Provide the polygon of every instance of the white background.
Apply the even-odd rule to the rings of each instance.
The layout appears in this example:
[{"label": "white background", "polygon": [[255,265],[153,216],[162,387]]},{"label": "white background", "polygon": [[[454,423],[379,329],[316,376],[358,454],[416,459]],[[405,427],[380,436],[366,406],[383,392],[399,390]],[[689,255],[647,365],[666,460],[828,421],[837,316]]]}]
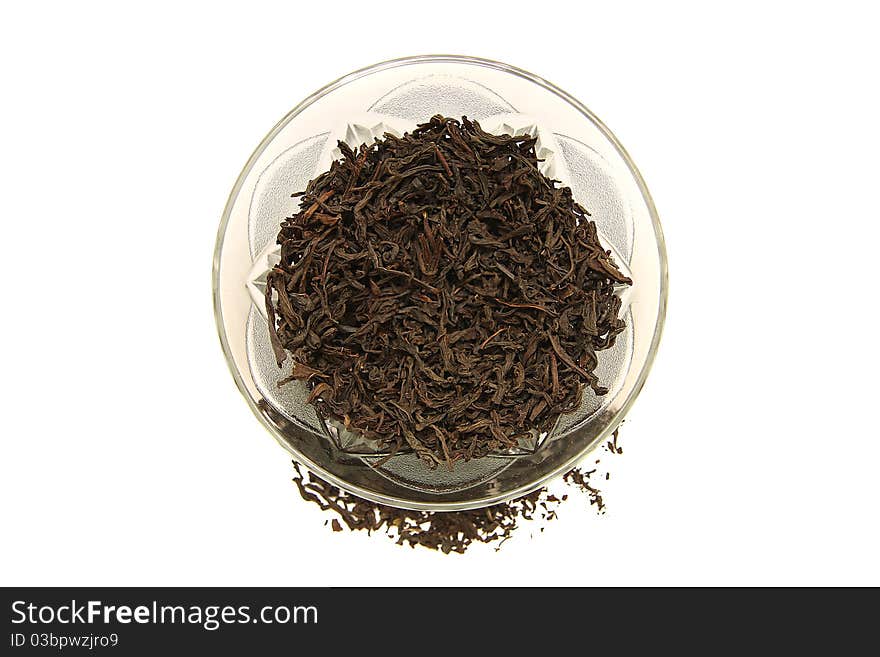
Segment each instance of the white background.
[{"label": "white background", "polygon": [[[880,584],[878,527],[877,328],[878,153],[877,20],[860,3],[729,3],[481,3],[388,1],[218,4],[13,3],[0,10],[0,133],[2,325],[0,503],[0,583],[5,585]],[[398,547],[379,536],[332,534],[319,510],[298,500],[287,455],[253,418],[226,369],[211,313],[210,266],[219,216],[241,167],[264,134],[298,101],[333,78],[382,59],[434,52],[469,54],[505,61],[543,76],[582,100],[616,133],[640,167],[659,209],[668,242],[671,282],[668,320],[655,369],[621,433],[626,453],[614,461],[607,515],[598,519],[578,503],[563,507],[561,519],[530,539],[526,528],[499,553],[479,548],[461,558]]]}]

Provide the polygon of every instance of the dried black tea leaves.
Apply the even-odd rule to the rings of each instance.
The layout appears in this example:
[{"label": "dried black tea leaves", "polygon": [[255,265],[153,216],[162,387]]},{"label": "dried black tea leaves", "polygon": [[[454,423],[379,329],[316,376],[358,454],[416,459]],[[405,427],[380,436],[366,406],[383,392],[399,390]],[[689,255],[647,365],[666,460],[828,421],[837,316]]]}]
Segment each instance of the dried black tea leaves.
[{"label": "dried black tea leaves", "polygon": [[611,439],[608,440],[605,445],[605,449],[613,454],[619,455],[623,453],[623,448],[618,445],[618,440],[619,428],[616,428],[613,433]]},{"label": "dried black tea leaves", "polygon": [[563,475],[563,480],[567,483],[572,484],[588,495],[591,505],[596,506],[597,513],[605,513],[606,506],[601,491],[590,484],[589,479],[597,470],[585,470],[576,468],[569,471]]},{"label": "dried black tea leaves", "polygon": [[[334,532],[343,531],[338,516],[349,530],[365,530],[369,533],[382,530],[398,544],[423,547],[448,553],[464,553],[473,543],[494,543],[497,551],[521,525],[522,521],[549,521],[557,519],[559,506],[570,499],[567,494],[556,495],[543,487],[514,500],[479,509],[448,512],[413,511],[370,502],[346,492],[303,469],[294,461],[294,481],[302,498],[337,516],[330,522]],[[590,483],[590,477],[597,472],[597,468],[587,470],[581,467],[576,467],[564,474],[561,481],[587,496],[590,505],[600,516],[606,512],[606,506],[602,491]],[[618,430],[614,431],[612,440],[617,447]],[[622,454],[621,449],[613,454]]]},{"label": "dried black tea leaves", "polygon": [[265,300],[272,346],[279,365],[291,358],[293,379],[309,382],[309,400],[324,419],[332,419],[390,452],[411,449],[432,467],[515,448],[524,437],[550,430],[559,415],[577,409],[583,394],[605,394],[607,390],[596,377],[597,351],[610,347],[624,327],[614,285],[630,284],[601,245],[588,212],[573,200],[571,191],[541,174],[533,137],[488,134],[474,121],[435,117],[402,137],[389,135],[354,150],[340,141],[341,158],[302,191],[299,212],[284,221],[278,236],[282,260],[268,274]]},{"label": "dried black tea leaves", "polygon": [[[445,553],[463,553],[474,543],[494,543],[499,546],[511,536],[518,526],[518,521],[538,518],[549,521],[556,518],[556,507],[564,500],[548,493],[546,488],[541,488],[515,500],[478,509],[452,512],[435,512],[408,510],[374,503],[352,495],[326,482],[307,471],[303,472],[298,464],[294,462],[295,475],[293,479],[303,499],[318,505],[322,510],[335,512],[349,530],[365,530],[369,532],[383,530],[400,545],[420,546]],[[332,521],[333,531],[341,531],[342,527],[335,517]]]}]

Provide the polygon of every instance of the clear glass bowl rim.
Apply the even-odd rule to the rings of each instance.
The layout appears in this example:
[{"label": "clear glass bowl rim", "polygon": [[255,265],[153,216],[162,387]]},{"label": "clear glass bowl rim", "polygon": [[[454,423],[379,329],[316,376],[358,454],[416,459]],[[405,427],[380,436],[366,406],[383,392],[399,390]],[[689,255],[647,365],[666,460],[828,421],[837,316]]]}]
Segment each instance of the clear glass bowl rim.
[{"label": "clear glass bowl rim", "polygon": [[[218,230],[213,257],[212,278],[212,294],[216,327],[226,361],[237,387],[253,413],[279,444],[299,462],[326,481],[361,498],[389,506],[431,511],[455,511],[489,506],[525,495],[572,468],[597,446],[604,442],[625,417],[641,391],[653,365],[665,323],[668,298],[668,267],[665,241],[657,210],[644,179],[626,150],[609,128],[580,101],[542,77],[508,64],[480,57],[444,54],[428,54],[391,59],[358,69],[331,82],[306,97],[284,116],[261,141],[243,167],[228,197]],[[295,450],[264,417],[251,398],[233,360],[225,331],[220,297],[219,270],[225,234],[234,203],[253,166],[268,145],[284,127],[306,108],[338,88],[360,78],[380,71],[421,63],[439,63],[466,64],[486,67],[521,77],[555,94],[576,109],[595,125],[616,149],[630,171],[641,193],[652,222],[660,266],[660,295],[657,320],[646,359],[635,384],[619,410],[596,439],[566,462],[537,479],[516,489],[466,502],[416,502],[380,494],[353,485],[337,477]]]}]

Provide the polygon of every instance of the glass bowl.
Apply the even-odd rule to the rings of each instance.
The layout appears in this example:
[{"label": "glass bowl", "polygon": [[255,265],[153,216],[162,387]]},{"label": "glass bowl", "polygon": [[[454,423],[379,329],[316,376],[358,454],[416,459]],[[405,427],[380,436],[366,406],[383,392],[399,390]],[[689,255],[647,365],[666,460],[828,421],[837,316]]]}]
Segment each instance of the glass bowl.
[{"label": "glass bowl", "polygon": [[[412,57],[385,62],[347,74],[303,100],[270,131],[249,159],[234,186],[222,216],[213,262],[214,308],[221,343],[235,382],[255,415],[295,459],[326,480],[365,499],[397,507],[443,511],[481,507],[523,495],[570,468],[606,439],[623,418],[644,384],[658,345],[665,315],[667,287],[666,254],[660,222],[644,181],[622,146],[604,124],[576,99],[539,77],[506,64],[469,57],[440,55]],[[388,132],[401,133],[437,114],[475,119],[489,132],[535,135],[544,173],[572,188],[575,199],[591,213],[604,244],[635,283],[625,292],[622,314],[627,326],[612,348],[598,353],[597,375],[610,392],[600,398],[586,389],[580,409],[561,417],[552,430],[514,451],[457,463],[452,472],[443,468],[429,469],[412,453],[400,453],[382,462],[383,455],[340,426],[324,423],[306,401],[308,390],[300,381],[279,388],[275,383],[289,372],[276,366],[269,341],[263,301],[266,271],[277,261],[276,235],[282,219],[295,213],[298,201],[291,196],[338,157],[337,140],[355,146]]]}]

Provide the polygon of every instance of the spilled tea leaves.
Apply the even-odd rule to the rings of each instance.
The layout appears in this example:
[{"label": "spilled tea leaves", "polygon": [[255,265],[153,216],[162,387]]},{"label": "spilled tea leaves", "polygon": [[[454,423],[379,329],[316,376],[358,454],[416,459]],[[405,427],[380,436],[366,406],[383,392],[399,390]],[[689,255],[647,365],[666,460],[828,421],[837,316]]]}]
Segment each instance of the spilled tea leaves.
[{"label": "spilled tea leaves", "polygon": [[[544,531],[543,523],[557,519],[559,506],[570,499],[567,494],[556,495],[543,487],[517,499],[478,509],[449,512],[433,512],[402,509],[368,501],[341,490],[303,469],[294,461],[294,481],[302,498],[335,515],[330,524],[334,532],[343,531],[340,519],[349,530],[365,530],[369,533],[382,531],[399,545],[419,546],[447,553],[464,553],[473,543],[494,543],[497,549],[513,535],[523,522],[542,521],[539,530]],[[575,468],[564,474],[562,480],[565,484],[586,495],[590,505],[599,514],[606,513],[606,505],[601,491],[590,483],[590,477],[597,472],[596,468],[589,470]],[[612,438],[617,443],[617,430]]]}]

